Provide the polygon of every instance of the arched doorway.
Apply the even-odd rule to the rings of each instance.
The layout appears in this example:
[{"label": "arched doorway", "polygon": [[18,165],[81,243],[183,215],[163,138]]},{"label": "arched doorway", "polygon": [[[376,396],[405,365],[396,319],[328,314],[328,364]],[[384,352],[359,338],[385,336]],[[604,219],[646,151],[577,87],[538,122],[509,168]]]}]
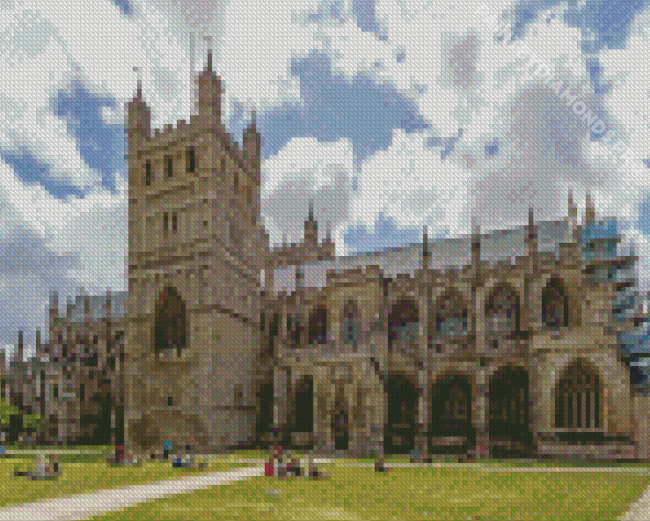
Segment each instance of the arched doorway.
[{"label": "arched doorway", "polygon": [[168,287],[160,294],[155,311],[155,350],[157,355],[165,352],[176,351],[177,356],[180,356],[181,351],[187,347],[187,335],[186,306],[174,287]]},{"label": "arched doorway", "polygon": [[388,418],[384,444],[386,453],[399,454],[409,454],[414,448],[418,414],[418,392],[414,384],[403,375],[389,375],[387,384]]},{"label": "arched doorway", "polygon": [[[284,441],[285,445],[298,449],[307,449],[312,448],[313,442],[314,399],[313,386],[313,378],[309,376],[301,378],[292,393],[294,406],[291,411],[290,423],[291,427],[288,434],[289,438]],[[294,432],[302,435],[297,437],[293,436]],[[295,438],[299,438],[303,441],[294,442]]]},{"label": "arched doorway", "polygon": [[523,368],[506,366],[498,369],[490,378],[489,391],[489,427],[490,449],[492,455],[498,458],[517,457],[531,457],[534,451],[533,438],[530,422],[529,389],[529,379],[527,371]]},{"label": "arched doorway", "polygon": [[603,419],[601,394],[600,389],[601,381],[597,370],[587,361],[579,359],[568,366],[565,370],[555,389],[555,422],[556,434],[559,439],[572,443],[592,442],[602,439]]},{"label": "arched doorway", "polygon": [[336,451],[344,451],[348,450],[349,444],[349,416],[347,406],[345,402],[342,398],[338,397],[335,401],[335,406],[333,418],[333,425],[332,425]]},{"label": "arched doorway", "polygon": [[[83,402],[80,417],[82,428],[79,438],[75,440],[78,445],[109,445],[111,442],[111,420],[112,406],[110,394],[95,394],[92,402]],[[91,427],[86,432],[85,427]]]},{"label": "arched doorway", "polygon": [[[474,448],[476,439],[474,430],[472,426],[472,388],[466,377],[461,375],[454,375],[444,377],[432,386],[431,399],[431,409],[430,438],[431,453],[446,454],[466,454]],[[453,444],[445,444],[443,438],[453,438]]]},{"label": "arched doorway", "polygon": [[271,436],[273,432],[274,413],[273,409],[274,405],[273,399],[274,391],[274,386],[272,382],[268,382],[261,385],[257,394],[255,431],[256,433],[256,443],[259,448],[266,449],[271,445]]}]

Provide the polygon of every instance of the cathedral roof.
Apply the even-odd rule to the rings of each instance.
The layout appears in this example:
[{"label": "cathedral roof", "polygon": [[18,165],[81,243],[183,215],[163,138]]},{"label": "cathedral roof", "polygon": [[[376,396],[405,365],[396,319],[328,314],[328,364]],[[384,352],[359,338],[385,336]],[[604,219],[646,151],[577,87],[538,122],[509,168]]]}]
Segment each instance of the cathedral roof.
[{"label": "cathedral roof", "polygon": [[[412,276],[422,267],[421,253],[423,244],[417,243],[401,247],[391,248],[378,252],[371,252],[339,257],[332,261],[309,262],[302,264],[303,272],[303,287],[313,287],[320,288],[325,286],[327,271],[332,270],[338,273],[358,267],[363,268],[371,266],[378,266],[387,277],[395,277],[400,274],[408,274]],[[519,226],[512,229],[491,231],[481,235],[481,260],[495,265],[498,261],[524,256],[526,227]],[[471,264],[471,236],[456,238],[429,239],[430,269],[445,271]],[[568,230],[568,223],[564,221],[537,222],[538,252],[554,252],[559,256],[559,245],[563,242]],[[274,291],[279,292],[285,290],[292,293],[295,289],[295,266],[276,269],[274,273]]]}]

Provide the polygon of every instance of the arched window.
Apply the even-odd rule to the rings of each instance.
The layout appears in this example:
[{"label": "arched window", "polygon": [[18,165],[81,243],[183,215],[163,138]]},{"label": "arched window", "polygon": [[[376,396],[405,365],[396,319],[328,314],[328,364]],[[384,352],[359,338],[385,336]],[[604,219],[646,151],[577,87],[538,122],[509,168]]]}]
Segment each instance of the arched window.
[{"label": "arched window", "polygon": [[485,316],[489,342],[490,347],[497,347],[500,340],[512,338],[519,329],[519,300],[517,295],[514,290],[507,286],[498,286],[491,292],[485,307]]},{"label": "arched window", "polygon": [[418,307],[413,301],[405,299],[400,301],[394,305],[389,316],[389,344],[395,345],[404,344],[417,343],[418,339],[418,330],[419,326]]},{"label": "arched window", "polygon": [[309,345],[318,344],[325,344],[327,340],[327,312],[325,307],[319,307],[310,314],[309,323]]},{"label": "arched window", "polygon": [[298,314],[290,314],[287,318],[287,334],[289,343],[292,348],[296,348],[300,347],[301,339],[301,329],[300,318]]},{"label": "arched window", "polygon": [[181,350],[186,347],[187,326],[186,319],[186,305],[173,287],[168,287],[161,294],[157,303],[155,311],[155,348],[156,354],[172,350],[176,350],[178,356],[180,356]]},{"label": "arched window", "polygon": [[440,299],[435,318],[436,326],[436,336],[441,339],[446,340],[462,340],[467,336],[468,330],[468,311],[463,299],[454,292],[443,295]]},{"label": "arched window", "polygon": [[343,340],[344,344],[353,346],[353,349],[356,349],[358,340],[358,309],[356,305],[353,301],[348,301],[344,307],[342,320],[343,326]]},{"label": "arched window", "polygon": [[563,327],[568,327],[569,311],[568,299],[565,293],[562,283],[557,277],[553,277],[548,283],[544,289],[542,295],[542,321],[545,327],[550,330],[557,330]]},{"label": "arched window", "polygon": [[597,371],[589,364],[578,359],[566,369],[562,378],[556,388],[555,411],[555,428],[576,429],[597,429],[602,427],[602,420],[600,394],[600,379]]}]

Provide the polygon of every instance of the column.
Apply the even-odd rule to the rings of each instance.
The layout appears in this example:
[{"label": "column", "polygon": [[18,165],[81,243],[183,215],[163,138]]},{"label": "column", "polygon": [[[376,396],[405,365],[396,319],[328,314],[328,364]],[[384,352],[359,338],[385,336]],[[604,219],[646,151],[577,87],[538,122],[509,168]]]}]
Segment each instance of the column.
[{"label": "column", "polygon": [[428,452],[429,424],[429,418],[431,411],[431,401],[429,379],[428,375],[426,371],[420,371],[418,378],[418,389],[419,393],[418,410],[418,427],[415,440],[415,447],[419,454],[419,461],[427,461],[430,456]]},{"label": "column", "polygon": [[489,424],[489,410],[488,385],[488,371],[483,371],[477,374],[477,378],[476,401],[473,405],[473,423],[476,427],[476,446],[473,454],[469,456],[475,456],[477,460],[487,460],[489,457],[489,434],[487,431]]},{"label": "column", "polygon": [[290,375],[287,371],[281,368],[277,368],[274,372],[274,383],[273,426],[274,439],[281,441],[283,430],[287,428],[287,415],[290,397],[288,391],[288,387]]},{"label": "column", "polygon": [[335,453],[335,446],[332,431],[332,412],[334,405],[334,398],[328,384],[327,378],[318,377],[314,382],[314,388],[315,394],[314,399],[315,427],[314,432],[315,446],[315,450],[319,455],[329,457]]}]

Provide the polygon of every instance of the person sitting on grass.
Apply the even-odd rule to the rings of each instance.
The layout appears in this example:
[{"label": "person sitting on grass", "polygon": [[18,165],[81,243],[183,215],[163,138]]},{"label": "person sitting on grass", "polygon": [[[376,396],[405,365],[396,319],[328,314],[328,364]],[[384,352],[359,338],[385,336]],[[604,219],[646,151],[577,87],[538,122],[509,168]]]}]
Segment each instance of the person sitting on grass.
[{"label": "person sitting on grass", "polygon": [[375,462],[375,471],[378,472],[387,472],[390,470],[385,466],[384,461],[384,457],[383,453],[380,453],[376,459]]},{"label": "person sitting on grass", "polygon": [[36,467],[25,472],[17,471],[14,472],[14,476],[23,477],[34,480],[43,480],[56,479],[62,475],[62,469],[58,461],[58,456],[51,456],[48,465],[48,457],[44,454],[39,454],[37,457],[37,463]]}]

